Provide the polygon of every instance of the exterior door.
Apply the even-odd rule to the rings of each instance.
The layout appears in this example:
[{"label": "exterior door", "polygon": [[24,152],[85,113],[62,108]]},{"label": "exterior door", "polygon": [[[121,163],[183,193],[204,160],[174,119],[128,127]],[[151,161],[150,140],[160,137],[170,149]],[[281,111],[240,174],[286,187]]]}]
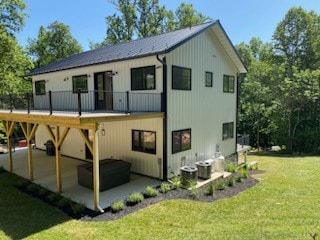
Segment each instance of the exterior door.
[{"label": "exterior door", "polygon": [[112,81],[112,73],[113,72],[109,71],[107,72],[103,72],[95,73],[94,76],[95,97],[95,109],[98,110],[113,110],[113,97],[112,90],[113,92]]}]

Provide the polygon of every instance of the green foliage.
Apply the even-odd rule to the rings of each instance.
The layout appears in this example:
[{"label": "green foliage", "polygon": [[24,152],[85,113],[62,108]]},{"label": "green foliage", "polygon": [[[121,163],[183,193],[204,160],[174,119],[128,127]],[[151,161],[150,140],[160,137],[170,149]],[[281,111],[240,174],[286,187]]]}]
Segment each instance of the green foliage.
[{"label": "green foliage", "polygon": [[124,209],[124,202],[122,201],[118,201],[114,202],[111,206],[111,209],[113,213],[119,212],[120,211]]},{"label": "green foliage", "polygon": [[226,178],[226,183],[228,187],[233,187],[235,184],[235,179],[233,175],[231,175]]},{"label": "green foliage", "polygon": [[0,33],[2,32],[1,31],[5,31],[10,34],[12,35],[13,33],[18,32],[21,30],[25,23],[25,19],[26,15],[25,11],[27,7],[27,5],[21,0],[1,0],[0,2]]},{"label": "green foliage", "polygon": [[41,186],[37,184],[31,183],[27,186],[27,191],[32,194],[37,195],[38,195],[39,192],[41,188]]},{"label": "green foliage", "polygon": [[162,184],[161,182],[160,188],[160,192],[165,193],[166,193],[171,190],[171,185],[167,182],[163,182]]},{"label": "green foliage", "polygon": [[181,187],[180,177],[175,176],[175,178],[174,176],[171,180],[172,185],[172,189],[177,189]]},{"label": "green foliage", "polygon": [[41,188],[38,193],[39,197],[43,198],[47,196],[49,193],[50,195],[50,191],[48,189],[41,187]]},{"label": "green foliage", "polygon": [[[114,14],[106,17],[107,29],[105,39],[101,45],[108,45],[132,40],[135,34],[139,37],[146,37],[162,33],[168,31],[196,25],[204,22],[210,18],[198,12],[194,9],[192,4],[181,3],[175,12],[166,10],[165,6],[161,6],[158,0],[114,0],[111,1],[118,11],[118,14]],[[90,47],[95,48],[101,44],[92,43]]]},{"label": "green foliage", "polygon": [[234,172],[237,170],[237,166],[235,164],[228,162],[225,164],[225,171],[233,173]]},{"label": "green foliage", "polygon": [[204,192],[205,195],[208,195],[213,196],[215,189],[214,184],[211,182],[207,187]]},{"label": "green foliage", "polygon": [[50,203],[55,204],[56,204],[63,198],[60,194],[54,193],[49,193],[51,194],[47,195],[47,199]]},{"label": "green foliage", "polygon": [[77,203],[73,203],[71,206],[71,212],[75,215],[83,214],[86,208],[83,204]]},{"label": "green foliage", "polygon": [[57,201],[57,206],[60,208],[71,208],[72,204],[73,206],[73,201],[67,198],[63,197]]},{"label": "green foliage", "polygon": [[41,26],[39,30],[38,37],[34,39],[29,39],[28,54],[32,56],[35,61],[35,65],[38,67],[44,66],[50,63],[64,58],[73,54],[81,52],[82,48],[75,38],[73,38],[70,31],[70,27],[60,22],[56,21],[50,24],[49,24],[47,28]]},{"label": "green foliage", "polygon": [[0,173],[5,173],[6,171],[3,166],[0,166]]},{"label": "green foliage", "polygon": [[238,182],[242,182],[242,175],[239,171],[235,176],[235,181]]},{"label": "green foliage", "polygon": [[240,174],[242,178],[248,178],[248,169],[246,168],[241,168],[239,171]]},{"label": "green foliage", "polygon": [[199,195],[199,190],[196,185],[197,184],[190,184],[190,188],[189,186],[188,191],[189,197],[190,195],[193,199],[197,199]]},{"label": "green foliage", "polygon": [[146,188],[143,193],[144,197],[154,197],[158,195],[158,191],[150,186],[146,187]]},{"label": "green foliage", "polygon": [[226,189],[226,185],[224,181],[219,179],[220,180],[216,180],[212,183],[214,184],[214,188],[215,190],[219,190],[221,191]]},{"label": "green foliage", "polygon": [[134,205],[139,203],[142,202],[143,198],[144,199],[142,194],[138,193],[134,193],[130,195],[127,201],[129,205]]}]

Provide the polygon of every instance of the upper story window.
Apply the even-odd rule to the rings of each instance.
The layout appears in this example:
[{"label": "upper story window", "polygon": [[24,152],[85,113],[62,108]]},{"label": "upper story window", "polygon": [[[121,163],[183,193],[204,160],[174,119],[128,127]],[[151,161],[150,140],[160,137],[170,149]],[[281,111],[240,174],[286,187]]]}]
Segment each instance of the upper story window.
[{"label": "upper story window", "polygon": [[173,154],[176,153],[191,149],[191,129],[183,129],[185,130],[173,131],[172,134],[172,152]]},{"label": "upper story window", "polygon": [[156,88],[155,79],[155,66],[146,66],[148,67],[132,68],[131,69],[131,90],[151,90]]},{"label": "upper story window", "polygon": [[191,90],[191,69],[182,67],[172,66],[172,89],[179,90]]},{"label": "upper story window", "polygon": [[42,81],[35,81],[35,94],[38,95],[45,95],[46,93],[45,80],[40,80]]},{"label": "upper story window", "polygon": [[150,131],[132,130],[132,150],[135,151],[143,152],[152,154],[156,154],[156,132]]},{"label": "upper story window", "polygon": [[234,93],[235,89],[235,78],[234,76],[224,75],[223,78],[223,92],[228,93]]},{"label": "upper story window", "polygon": [[87,79],[87,75],[80,75],[78,76],[73,76],[72,79],[73,89],[73,93],[77,93],[78,91],[79,88],[83,94],[84,93],[88,92],[88,86]]},{"label": "upper story window", "polygon": [[230,139],[234,137],[234,122],[229,122],[231,123],[225,123],[223,124],[222,135],[223,133],[222,137],[222,140],[225,140]]},{"label": "upper story window", "polygon": [[211,72],[206,72],[205,75],[205,87],[213,87],[213,73]]}]

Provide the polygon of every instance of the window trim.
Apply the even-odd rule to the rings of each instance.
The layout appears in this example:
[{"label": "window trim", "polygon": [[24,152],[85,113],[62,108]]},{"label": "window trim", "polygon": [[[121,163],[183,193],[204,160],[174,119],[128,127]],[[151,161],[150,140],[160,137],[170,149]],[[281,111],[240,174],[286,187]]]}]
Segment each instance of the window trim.
[{"label": "window trim", "polygon": [[[155,65],[151,65],[149,66],[145,66],[141,67],[133,68],[130,69],[131,85],[131,91],[142,91],[155,90],[156,88],[156,67]],[[136,70],[146,69],[147,68],[153,68],[154,73],[154,77],[153,82],[154,80],[154,84],[153,88],[148,89],[147,87],[147,83],[146,79],[143,79],[144,88],[140,89],[133,89],[133,71]]]},{"label": "window trim", "polygon": [[[38,80],[40,81],[35,81],[35,95],[46,95],[46,81],[44,80]],[[37,92],[38,87],[37,89],[37,84],[40,84],[43,83],[45,88],[44,87],[44,92],[38,91]]]},{"label": "window trim", "polygon": [[[180,90],[191,91],[192,89],[192,69],[190,68],[184,67],[173,65],[172,66],[172,75],[171,73],[172,77],[172,86],[171,86],[173,90]],[[189,70],[190,72],[190,80],[189,78],[190,83],[190,87],[188,88],[180,88],[174,87],[174,68],[184,70]]]},{"label": "window trim", "polygon": [[[222,128],[222,140],[225,141],[223,140],[233,139],[234,137],[234,122],[229,122],[227,123],[223,123]],[[224,131],[226,126],[227,130],[227,133],[225,137]],[[232,130],[230,133],[231,125],[232,126]]]},{"label": "window trim", "polygon": [[[189,129],[185,129],[172,131],[172,154],[173,154],[189,150],[192,148],[192,133],[191,128],[187,128]],[[183,149],[182,146],[182,138],[181,140],[182,134],[183,132],[187,132],[185,131],[189,131],[190,137],[190,148],[186,149]],[[174,145],[174,135],[175,133],[179,133],[179,135],[180,133],[179,150],[175,150]]]},{"label": "window trim", "polygon": [[[205,87],[213,87],[213,72],[206,71],[205,74]],[[208,86],[207,81],[207,74],[210,74],[211,78],[210,80],[210,84]]]},{"label": "window trim", "polygon": [[[157,137],[156,131],[142,130],[132,129],[131,133],[132,137],[132,143],[131,150],[134,151],[150,154],[156,155],[157,153],[157,141],[156,137]],[[155,135],[154,150],[152,151],[146,151],[144,146],[143,145],[144,142],[142,138],[142,134],[146,133],[145,132],[149,133],[153,133]],[[137,149],[134,145],[134,132],[138,132],[139,134],[139,143],[140,147],[138,148]]]},{"label": "window trim", "polygon": [[[227,74],[223,75],[223,92],[226,93],[234,93],[235,91],[235,77],[232,75],[225,75]],[[230,91],[231,84],[230,86],[230,81],[232,81],[232,85],[233,85],[231,90]],[[226,83],[227,85],[225,85]],[[224,87],[226,86],[226,88]]]},{"label": "window trim", "polygon": [[85,82],[86,80],[86,90],[82,90],[81,88],[81,93],[88,93],[88,75],[86,74],[81,74],[83,75],[78,75],[72,76],[72,92],[74,93],[78,93],[78,89],[75,89],[75,82],[74,84],[75,78],[80,77],[84,77],[84,76],[86,77]]}]

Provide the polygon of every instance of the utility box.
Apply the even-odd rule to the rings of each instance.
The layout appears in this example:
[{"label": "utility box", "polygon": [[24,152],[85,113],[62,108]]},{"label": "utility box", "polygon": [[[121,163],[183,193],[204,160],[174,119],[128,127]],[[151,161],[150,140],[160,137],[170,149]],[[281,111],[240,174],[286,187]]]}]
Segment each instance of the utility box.
[{"label": "utility box", "polygon": [[180,168],[180,175],[181,177],[180,181],[183,186],[187,186],[191,183],[189,182],[196,182],[198,177],[198,171],[197,167],[189,166],[184,166]]},{"label": "utility box", "polygon": [[198,178],[205,179],[210,179],[211,175],[212,168],[212,164],[209,162],[202,161],[198,161],[197,160],[196,165],[198,169]]},{"label": "utility box", "polygon": [[49,140],[44,144],[46,147],[46,151],[47,155],[55,155],[55,147],[52,141],[50,140]]}]

